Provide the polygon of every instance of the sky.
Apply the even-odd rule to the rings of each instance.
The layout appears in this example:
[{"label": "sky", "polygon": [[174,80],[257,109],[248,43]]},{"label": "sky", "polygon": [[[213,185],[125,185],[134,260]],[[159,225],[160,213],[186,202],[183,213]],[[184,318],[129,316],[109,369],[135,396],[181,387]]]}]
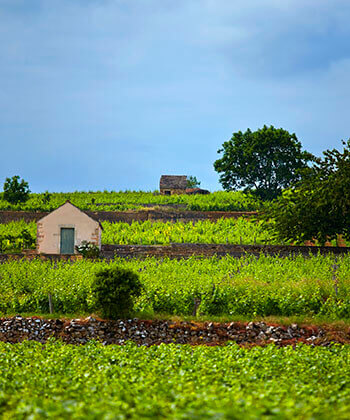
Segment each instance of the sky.
[{"label": "sky", "polygon": [[19,175],[28,182],[32,192],[53,191],[139,190],[152,191],[158,189],[161,174],[195,175],[203,187],[212,191],[222,189],[212,163],[221,156],[216,152],[236,131],[254,130],[271,125],[295,133],[305,149],[320,157],[325,149],[342,148],[341,141],[350,138],[350,1],[343,0],[0,0],[0,189],[7,176]]}]

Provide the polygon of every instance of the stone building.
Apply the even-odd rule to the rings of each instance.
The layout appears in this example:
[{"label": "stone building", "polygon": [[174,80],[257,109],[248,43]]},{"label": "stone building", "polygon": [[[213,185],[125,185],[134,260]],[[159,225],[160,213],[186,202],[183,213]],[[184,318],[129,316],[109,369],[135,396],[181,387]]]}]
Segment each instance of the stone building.
[{"label": "stone building", "polygon": [[180,176],[176,175],[162,175],[160,179],[160,194],[164,195],[183,194],[186,192],[187,184],[187,176],[183,175]]},{"label": "stone building", "polygon": [[69,202],[67,202],[36,222],[37,224],[37,252],[48,254],[73,254],[77,253],[75,246],[79,246],[83,240],[94,244],[101,249],[101,237],[102,227],[100,223],[96,220]]}]

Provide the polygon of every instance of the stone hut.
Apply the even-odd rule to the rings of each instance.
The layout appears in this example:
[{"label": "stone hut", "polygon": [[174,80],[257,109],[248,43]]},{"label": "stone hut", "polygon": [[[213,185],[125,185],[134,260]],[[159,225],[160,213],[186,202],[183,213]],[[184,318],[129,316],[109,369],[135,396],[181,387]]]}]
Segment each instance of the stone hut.
[{"label": "stone hut", "polygon": [[102,227],[99,222],[72,204],[68,201],[47,215],[37,221],[37,252],[48,254],[76,254],[75,246],[79,246],[83,240],[95,244],[101,249],[101,237]]},{"label": "stone hut", "polygon": [[186,192],[187,184],[187,176],[183,175],[180,176],[176,175],[162,175],[160,179],[160,194],[165,195],[182,194]]}]

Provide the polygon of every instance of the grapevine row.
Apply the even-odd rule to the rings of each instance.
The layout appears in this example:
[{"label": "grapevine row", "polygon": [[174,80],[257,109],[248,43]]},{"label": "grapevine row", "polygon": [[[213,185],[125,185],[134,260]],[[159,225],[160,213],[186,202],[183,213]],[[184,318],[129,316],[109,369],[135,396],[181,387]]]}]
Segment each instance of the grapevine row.
[{"label": "grapevine row", "polygon": [[[85,260],[75,262],[21,261],[11,261],[0,265],[0,312],[5,313],[27,312],[48,313],[48,295],[51,295],[55,311],[63,313],[90,313],[94,311],[91,286],[95,273],[102,268],[114,265],[130,269],[138,273],[144,289],[135,304],[135,311],[152,314],[192,315],[195,299],[199,300],[198,314],[209,315],[276,315],[287,316],[303,314],[310,315],[324,315],[335,319],[350,318],[350,256],[345,256],[336,260],[334,256],[324,256],[281,258],[261,255],[258,259],[254,257],[245,257],[238,259],[228,256],[224,258],[191,258],[187,260],[177,260],[149,258],[145,260],[129,260],[117,259],[109,263],[104,261],[96,262]],[[333,271],[336,263],[337,271]]]}]

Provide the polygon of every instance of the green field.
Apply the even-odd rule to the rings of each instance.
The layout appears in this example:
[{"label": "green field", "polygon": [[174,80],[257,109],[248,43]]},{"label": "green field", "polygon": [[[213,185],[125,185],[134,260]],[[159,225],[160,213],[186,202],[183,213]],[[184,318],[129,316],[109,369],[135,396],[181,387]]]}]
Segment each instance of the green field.
[{"label": "green field", "polygon": [[[106,267],[116,265],[130,269],[138,273],[144,288],[135,305],[135,311],[152,315],[167,314],[184,316],[192,314],[194,298],[201,298],[198,314],[212,316],[227,315],[270,316],[317,315],[335,319],[350,318],[350,255],[336,259],[331,256],[322,256],[287,258],[262,256],[258,258],[249,256],[238,259],[231,257],[219,258],[191,258],[187,260],[176,260],[149,258],[145,260],[129,260],[117,259],[111,263],[84,260],[72,263],[60,262],[54,264],[40,260],[28,261],[12,261],[0,265],[0,312],[5,313],[25,312],[48,313],[48,293],[52,295],[55,311],[62,313],[90,313],[94,311],[91,295],[91,285],[96,271]],[[336,262],[338,266],[337,272],[333,273],[333,267]]]},{"label": "green field", "polygon": [[46,198],[45,193],[37,194],[30,194],[30,198],[27,202],[14,205],[9,203],[2,198],[2,193],[0,193],[0,210],[52,211],[69,199],[75,205],[84,210],[93,210],[120,211],[134,209],[139,209],[151,205],[155,207],[158,205],[180,205],[182,209],[206,211],[251,211],[259,209],[261,204],[257,199],[252,196],[239,191],[235,192],[228,192],[220,191],[212,193],[208,195],[174,195],[170,196],[160,195],[158,191],[150,192],[143,192],[127,191],[123,192],[107,191],[102,192],[99,191],[95,192],[52,193],[49,199]]},{"label": "green field", "polygon": [[307,346],[277,348],[274,344],[264,348],[243,349],[233,344],[222,347],[191,347],[187,345],[163,345],[146,348],[130,343],[125,346],[105,346],[93,342],[84,346],[65,345],[59,342],[50,342],[45,345],[33,342],[25,342],[17,345],[0,343],[0,414],[2,419],[40,419],[44,418],[71,419],[254,419],[262,418],[273,419],[348,419],[350,415],[350,346],[336,346],[329,348],[314,348]]}]

